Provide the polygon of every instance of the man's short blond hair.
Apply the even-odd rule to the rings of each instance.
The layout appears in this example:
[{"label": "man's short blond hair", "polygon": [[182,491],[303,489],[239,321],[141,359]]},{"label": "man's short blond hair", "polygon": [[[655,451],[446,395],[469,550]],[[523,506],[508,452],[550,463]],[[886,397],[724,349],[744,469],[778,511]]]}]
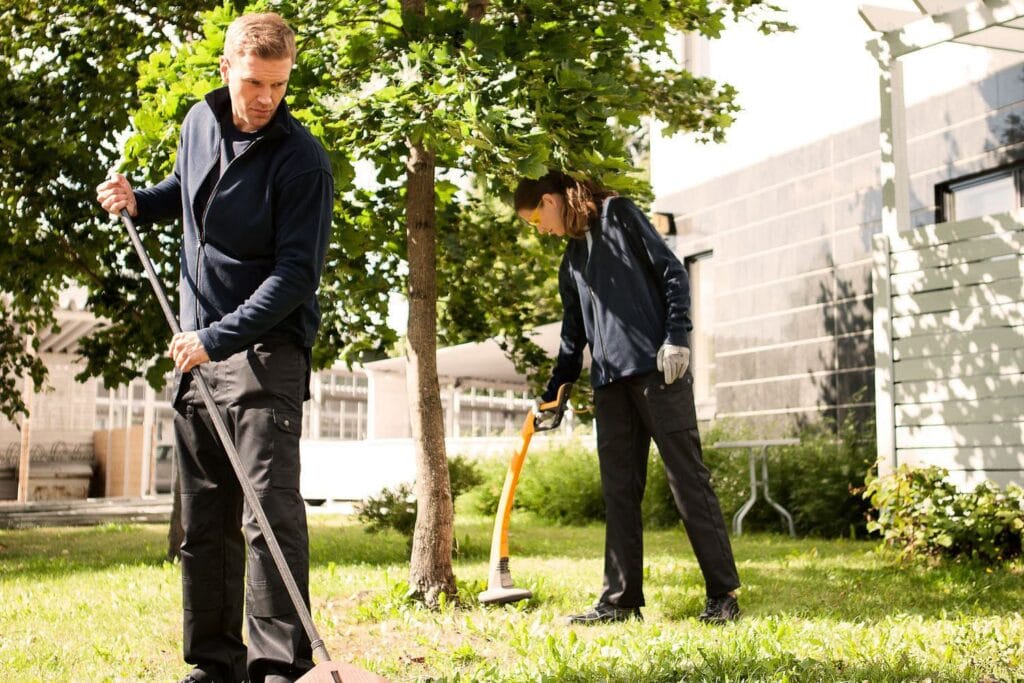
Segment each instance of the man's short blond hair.
[{"label": "man's short blond hair", "polygon": [[294,64],[296,57],[296,49],[295,34],[281,16],[275,13],[250,13],[238,17],[229,25],[225,37],[224,53],[227,57],[250,54],[263,59],[277,59],[290,58]]}]

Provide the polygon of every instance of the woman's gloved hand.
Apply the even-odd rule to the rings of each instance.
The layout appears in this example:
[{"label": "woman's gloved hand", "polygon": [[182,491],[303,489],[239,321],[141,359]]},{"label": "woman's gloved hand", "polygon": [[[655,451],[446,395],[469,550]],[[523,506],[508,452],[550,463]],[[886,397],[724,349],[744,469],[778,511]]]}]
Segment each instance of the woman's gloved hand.
[{"label": "woman's gloved hand", "polygon": [[657,354],[657,370],[664,372],[664,379],[667,384],[671,384],[683,375],[688,367],[690,358],[690,349],[687,347],[674,345],[666,343],[662,345]]}]

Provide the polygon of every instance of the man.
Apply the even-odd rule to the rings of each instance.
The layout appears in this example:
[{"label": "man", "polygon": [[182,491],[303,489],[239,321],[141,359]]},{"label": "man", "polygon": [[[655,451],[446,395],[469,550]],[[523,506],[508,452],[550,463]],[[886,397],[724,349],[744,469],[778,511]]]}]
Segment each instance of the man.
[{"label": "man", "polygon": [[569,618],[570,623],[595,624],[643,618],[643,536],[641,504],[646,482],[648,454],[652,436],[663,460],[671,490],[704,578],[708,602],[699,618],[706,623],[726,623],[740,616],[735,592],[740,584],[721,510],[702,459],[689,366],[690,296],[685,269],[633,202],[589,180],[553,171],[538,179],[522,179],[514,194],[514,209],[521,218],[541,233],[568,238],[559,274],[559,290],[563,307],[561,343],[556,366],[541,402],[553,400],[560,385],[579,378],[586,344],[591,349],[598,455],[606,514],[604,589],[595,606]]},{"label": "man", "polygon": [[[322,146],[289,112],[283,99],[296,54],[294,34],[280,16],[271,13],[240,16],[228,28],[219,69],[225,86],[210,93],[190,110],[182,126],[174,172],[157,186],[133,192],[126,178],[116,174],[96,188],[99,203],[112,214],[125,209],[141,224],[182,218],[184,237],[181,251],[180,320],[184,331],[171,339],[169,353],[181,375],[174,401],[182,501],[183,648],[185,661],[195,666],[182,683],[214,681],[292,682],[312,667],[311,647],[250,508],[244,504],[241,490],[188,371],[198,368],[207,380],[242,461],[308,605],[308,539],[304,505],[299,492],[299,445],[303,400],[308,397],[310,352],[321,317],[315,296],[329,239],[334,185],[328,158]],[[242,641],[243,594],[247,614],[248,648]]]}]

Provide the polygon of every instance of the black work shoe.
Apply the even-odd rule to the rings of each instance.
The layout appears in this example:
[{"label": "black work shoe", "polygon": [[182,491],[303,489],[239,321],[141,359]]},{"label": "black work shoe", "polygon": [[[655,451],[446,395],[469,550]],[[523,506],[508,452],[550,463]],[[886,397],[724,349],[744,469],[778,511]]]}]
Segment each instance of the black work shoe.
[{"label": "black work shoe", "polygon": [[196,667],[184,678],[178,683],[220,683],[221,679],[208,673],[202,669]]},{"label": "black work shoe", "polygon": [[728,622],[737,620],[740,615],[740,610],[737,599],[729,594],[718,596],[708,596],[704,611],[698,616],[701,622],[713,624],[723,624]]},{"label": "black work shoe", "polygon": [[628,621],[634,619],[642,622],[643,618],[639,607],[619,607],[606,603],[599,603],[592,608],[580,614],[571,615],[567,618],[568,624],[597,624]]}]

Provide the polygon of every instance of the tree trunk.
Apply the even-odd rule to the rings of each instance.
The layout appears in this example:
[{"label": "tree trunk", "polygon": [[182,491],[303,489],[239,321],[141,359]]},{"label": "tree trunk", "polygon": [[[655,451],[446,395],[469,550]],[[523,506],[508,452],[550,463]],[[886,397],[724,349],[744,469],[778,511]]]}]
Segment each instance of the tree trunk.
[{"label": "tree trunk", "polygon": [[[406,211],[409,275],[409,316],[406,347],[408,392],[410,399],[411,426],[416,458],[416,479],[417,517],[414,531],[410,567],[410,594],[431,606],[436,606],[442,592],[452,599],[458,598],[451,560],[453,545],[453,505],[445,445],[443,413],[436,363],[437,311],[435,201],[435,158],[432,151],[410,140],[407,182]],[[468,0],[466,13],[474,21],[479,21],[486,12],[489,0]],[[424,16],[426,0],[402,0],[402,8],[405,13]]]},{"label": "tree trunk", "polygon": [[436,606],[441,592],[454,599],[456,589],[451,559],[453,540],[453,508],[445,447],[443,416],[436,362],[436,241],[434,191],[434,155],[419,144],[410,144],[406,205],[409,275],[409,317],[406,347],[408,388],[412,433],[416,457],[416,481],[417,515],[414,533],[410,569],[410,593],[430,606]]},{"label": "tree trunk", "polygon": [[466,14],[473,22],[478,22],[482,19],[486,12],[489,4],[489,0],[469,0],[467,4]]}]

